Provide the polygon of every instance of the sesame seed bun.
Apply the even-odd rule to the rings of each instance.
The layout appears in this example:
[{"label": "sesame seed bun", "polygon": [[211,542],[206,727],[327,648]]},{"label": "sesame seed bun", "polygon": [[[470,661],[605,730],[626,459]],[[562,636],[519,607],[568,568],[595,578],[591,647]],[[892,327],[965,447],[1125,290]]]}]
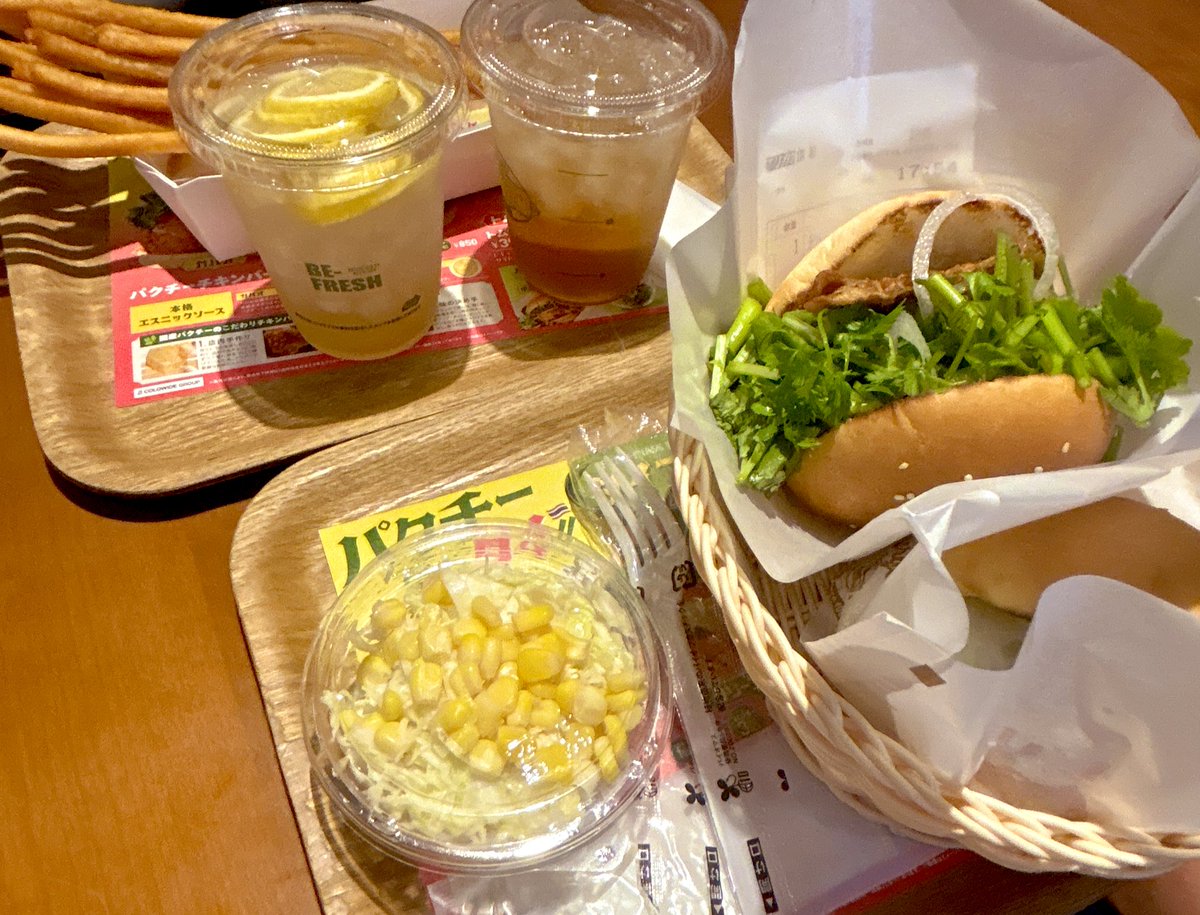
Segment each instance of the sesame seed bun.
[{"label": "sesame seed bun", "polygon": [[[879,410],[849,420],[820,437],[784,484],[802,507],[831,520],[857,527],[935,486],[955,481],[1075,467],[1100,461],[1114,434],[1112,415],[1095,385],[1080,390],[1073,377],[1037,375],[997,379],[901,400]],[[929,214],[954,191],[927,191],[886,200],[854,217],[816,246],[791,272],[769,300],[767,309],[779,313],[795,309],[814,311],[856,303],[885,311],[913,295],[911,265],[918,236]],[[997,234],[1004,233],[1039,269],[1045,257],[1044,245],[1027,216],[1000,196],[969,201],[948,215],[937,233],[929,268],[951,277],[994,266]]]},{"label": "sesame seed bun", "polygon": [[821,436],[816,447],[807,452],[784,484],[799,503],[809,510],[835,521],[857,526],[935,486],[955,481],[1061,469],[1100,462],[1112,437],[1112,417],[1095,384],[1081,391],[1071,376],[1036,375],[1003,378],[901,400],[844,423]]},{"label": "sesame seed bun", "polygon": [[1031,617],[1044,590],[1058,580],[1077,575],[1096,575],[1126,583],[1200,616],[1200,532],[1168,512],[1128,498],[1116,497],[1054,515],[947,550],[942,557],[948,571],[965,596],[978,598],[1023,617]]}]

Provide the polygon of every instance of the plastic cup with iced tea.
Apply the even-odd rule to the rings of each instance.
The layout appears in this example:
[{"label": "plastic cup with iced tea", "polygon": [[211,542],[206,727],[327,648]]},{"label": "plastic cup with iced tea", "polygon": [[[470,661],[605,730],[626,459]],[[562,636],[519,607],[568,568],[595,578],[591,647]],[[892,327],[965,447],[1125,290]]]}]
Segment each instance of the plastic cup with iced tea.
[{"label": "plastic cup with iced tea", "polygon": [[414,19],[376,8],[348,3],[308,3],[265,10],[225,24],[197,41],[176,66],[168,88],[175,122],[192,153],[222,176],[291,319],[308,342],[325,353],[345,359],[378,359],[409,348],[428,331],[434,320],[439,289],[443,202],[440,175],[442,150],[460,127],[467,85],[455,51],[439,33]]},{"label": "plastic cup with iced tea", "polygon": [[487,99],[500,162],[501,182],[516,265],[532,287],[554,298],[577,303],[609,302],[632,291],[642,280],[653,253],[693,116],[708,102],[728,54],[721,26],[701,4],[680,0],[475,0],[462,21],[462,43],[471,79]]}]

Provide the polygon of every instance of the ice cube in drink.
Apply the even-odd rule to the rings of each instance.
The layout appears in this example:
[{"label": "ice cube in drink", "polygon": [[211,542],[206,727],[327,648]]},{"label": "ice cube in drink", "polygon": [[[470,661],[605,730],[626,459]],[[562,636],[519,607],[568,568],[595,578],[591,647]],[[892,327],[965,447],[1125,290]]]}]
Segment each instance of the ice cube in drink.
[{"label": "ice cube in drink", "polygon": [[592,303],[614,300],[636,288],[650,263],[692,119],[725,55],[724,37],[710,13],[687,0],[603,0],[584,6],[574,0],[476,0],[463,21],[464,46],[489,104],[515,261],[531,286],[546,294],[569,302]]},{"label": "ice cube in drink", "polygon": [[524,121],[504,109],[492,107],[492,123],[501,156],[501,183],[516,262],[531,286],[552,297],[579,303],[609,302],[629,292],[641,282],[652,256],[686,138],[689,123],[684,119],[652,133],[604,137],[569,132]]}]

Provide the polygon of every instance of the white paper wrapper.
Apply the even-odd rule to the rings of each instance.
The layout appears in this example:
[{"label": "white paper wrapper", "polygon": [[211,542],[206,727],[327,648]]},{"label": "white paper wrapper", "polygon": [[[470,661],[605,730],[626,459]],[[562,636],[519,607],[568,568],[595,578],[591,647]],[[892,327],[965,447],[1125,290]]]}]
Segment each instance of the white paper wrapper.
[{"label": "white paper wrapper", "polygon": [[[881,569],[844,610],[841,632],[814,624],[803,636],[826,677],[882,729],[896,735],[949,779],[995,784],[1006,800],[1069,815],[1182,831],[1200,831],[1200,787],[1179,762],[1200,756],[1194,669],[1200,658],[1200,623],[1147,595],[1102,579],[1067,582],[1049,592],[1014,667],[991,671],[964,663],[963,647],[978,657],[980,629],[990,625],[994,640],[1020,641],[1020,627],[971,615],[939,564],[940,549],[1118,493],[1141,497],[1200,527],[1194,480],[1200,468],[1196,386],[1168,397],[1150,428],[1126,431],[1119,463],[1076,470],[951,484],[917,497],[851,534],[802,513],[783,494],[767,497],[735,486],[735,454],[708,412],[706,360],[714,335],[728,328],[749,275],[760,275],[773,287],[811,246],[855,213],[887,197],[931,187],[1012,188],[1038,199],[1054,216],[1074,283],[1085,302],[1137,258],[1133,280],[1163,307],[1167,323],[1200,341],[1195,239],[1200,228],[1200,191],[1193,192],[1165,226],[1164,221],[1200,174],[1200,143],[1170,96],[1124,56],[1033,0],[1001,0],[988,4],[949,0],[813,0],[800,16],[788,0],[750,0],[744,16],[734,78],[735,170],[732,199],[716,217],[677,247],[668,266],[674,357],[675,426],[705,444],[730,515],[764,569],[779,581],[792,581],[914,534],[919,546],[889,576]],[[1194,378],[1200,378],[1200,346],[1190,356]]]}]

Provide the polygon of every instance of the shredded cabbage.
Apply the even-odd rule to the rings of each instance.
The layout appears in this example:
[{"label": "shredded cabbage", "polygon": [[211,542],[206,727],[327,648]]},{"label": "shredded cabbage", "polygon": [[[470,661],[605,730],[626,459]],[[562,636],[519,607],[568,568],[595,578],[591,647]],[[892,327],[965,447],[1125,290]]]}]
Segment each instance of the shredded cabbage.
[{"label": "shredded cabbage", "polygon": [[[577,831],[588,803],[603,802],[601,787],[612,782],[611,758],[601,761],[594,749],[615,746],[619,730],[623,763],[626,728],[632,735],[645,712],[645,677],[631,621],[621,605],[599,585],[570,584],[537,565],[479,559],[397,583],[399,593],[355,614],[362,622],[349,637],[354,652],[344,667],[360,672],[341,689],[327,690],[323,696],[335,742],[343,753],[339,774],[372,810],[391,820],[392,828],[439,842],[479,845],[512,842],[550,833]],[[472,606],[482,597],[499,610],[499,626],[488,626],[488,636],[509,636],[519,611],[544,604],[554,609],[551,624],[523,635],[565,647],[561,674],[539,684],[519,680],[521,690],[541,686],[541,694],[569,679],[604,692],[610,684],[640,683],[636,703],[606,714],[604,726],[583,726],[566,713],[552,726],[521,725],[521,716],[508,715],[509,731],[524,736],[498,748],[505,761],[500,772],[482,771],[480,763],[438,721],[444,704],[463,697],[476,704],[484,693],[464,696],[458,654],[464,632],[480,625]],[[453,630],[455,645],[441,663],[439,701],[413,695],[413,669],[426,658],[413,656],[412,644],[433,657],[444,658]],[[557,742],[566,748],[568,767],[549,773],[537,752]],[[517,663],[507,662],[490,680],[516,675]],[[444,600],[429,600],[430,586],[441,580]],[[381,617],[395,623],[381,627]]]}]

